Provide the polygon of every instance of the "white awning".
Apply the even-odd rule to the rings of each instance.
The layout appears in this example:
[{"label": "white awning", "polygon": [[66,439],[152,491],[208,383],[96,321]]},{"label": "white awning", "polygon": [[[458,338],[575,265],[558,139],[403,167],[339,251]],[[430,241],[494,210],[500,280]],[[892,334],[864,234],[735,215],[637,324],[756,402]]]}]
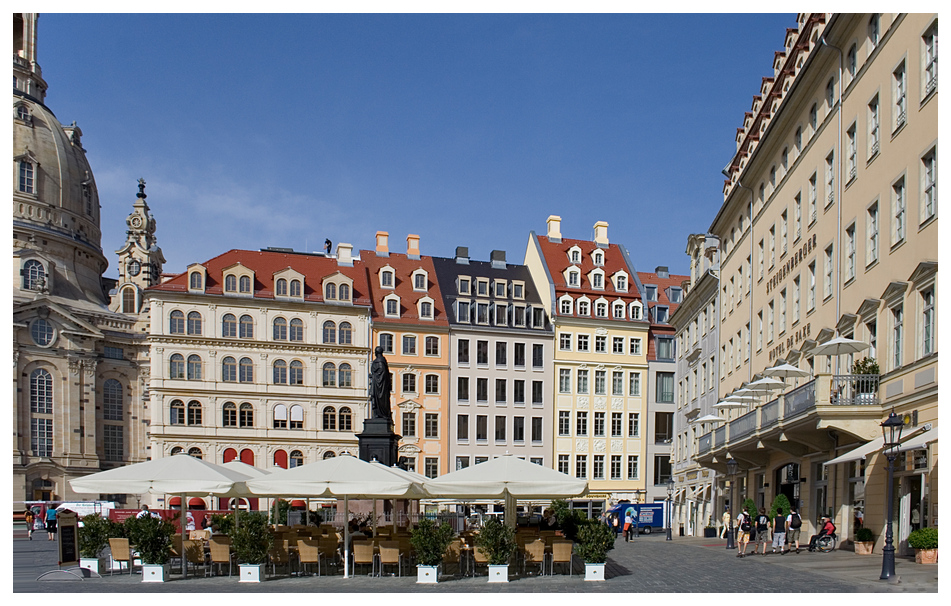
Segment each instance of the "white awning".
[{"label": "white awning", "polygon": [[841,463],[845,463],[865,459],[868,454],[881,450],[884,444],[884,437],[880,436],[869,442],[842,455],[824,463],[825,466]]},{"label": "white awning", "polygon": [[938,428],[933,428],[902,443],[899,450],[902,451],[922,449],[926,448],[928,444],[938,440]]}]

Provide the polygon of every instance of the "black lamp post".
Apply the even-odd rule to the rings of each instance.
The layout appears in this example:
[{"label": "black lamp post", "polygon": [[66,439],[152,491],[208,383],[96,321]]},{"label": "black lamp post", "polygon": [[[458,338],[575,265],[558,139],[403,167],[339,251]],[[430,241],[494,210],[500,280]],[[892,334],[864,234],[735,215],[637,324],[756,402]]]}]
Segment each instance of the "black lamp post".
[{"label": "black lamp post", "polygon": [[882,451],[888,461],[887,470],[887,521],[885,543],[883,554],[882,570],[880,579],[889,579],[895,575],[895,565],[892,524],[893,510],[893,480],[894,462],[897,457],[899,444],[904,423],[902,419],[892,411],[889,416],[881,425],[883,433],[884,443]]},{"label": "black lamp post", "polygon": [[673,521],[672,500],[675,484],[672,476],[668,478],[666,487],[667,489],[667,503],[668,515],[667,534],[666,541],[672,541],[672,525]]},{"label": "black lamp post", "polygon": [[730,519],[729,523],[726,549],[731,550],[735,548],[734,539],[734,530],[732,524],[734,516],[732,515],[732,511],[735,505],[734,499],[735,487],[735,477],[738,466],[737,462],[732,458],[727,460],[727,471],[730,478],[730,505],[729,509],[730,515]]}]

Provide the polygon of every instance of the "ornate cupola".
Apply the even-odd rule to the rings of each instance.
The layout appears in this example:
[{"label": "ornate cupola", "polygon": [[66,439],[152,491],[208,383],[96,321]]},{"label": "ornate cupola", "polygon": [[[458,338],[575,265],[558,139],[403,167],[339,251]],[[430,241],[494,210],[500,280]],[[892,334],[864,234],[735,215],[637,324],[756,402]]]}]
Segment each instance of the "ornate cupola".
[{"label": "ornate cupola", "polygon": [[142,290],[158,283],[165,259],[155,236],[156,222],[147,205],[144,179],[139,179],[138,184],[139,189],[131,212],[126,219],[128,229],[126,243],[116,252],[119,260],[119,279],[111,308],[126,313],[139,313],[143,301]]}]

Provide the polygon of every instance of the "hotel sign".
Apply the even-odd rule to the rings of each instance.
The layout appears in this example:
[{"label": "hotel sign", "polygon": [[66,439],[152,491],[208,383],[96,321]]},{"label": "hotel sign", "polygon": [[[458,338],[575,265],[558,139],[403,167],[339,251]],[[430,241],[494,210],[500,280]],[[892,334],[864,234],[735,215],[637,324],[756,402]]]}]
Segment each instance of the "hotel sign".
[{"label": "hotel sign", "polygon": [[797,268],[800,263],[817,247],[817,237],[814,233],[811,238],[807,239],[798,250],[795,250],[787,261],[775,271],[766,284],[766,294],[768,295]]},{"label": "hotel sign", "polygon": [[811,325],[807,323],[786,338],[785,341],[781,340],[776,347],[772,348],[769,352],[769,359],[771,362],[783,356],[787,351],[791,351],[803,341],[811,336]]}]

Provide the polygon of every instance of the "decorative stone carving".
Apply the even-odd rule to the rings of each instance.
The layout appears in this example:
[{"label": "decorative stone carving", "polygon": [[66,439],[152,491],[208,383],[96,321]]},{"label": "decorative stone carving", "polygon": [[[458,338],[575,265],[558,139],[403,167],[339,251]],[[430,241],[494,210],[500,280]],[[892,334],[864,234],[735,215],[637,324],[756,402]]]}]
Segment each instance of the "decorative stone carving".
[{"label": "decorative stone carving", "polygon": [[598,410],[604,410],[606,407],[606,397],[596,397],[594,403],[594,408]]},{"label": "decorative stone carving", "polygon": [[414,444],[404,444],[397,449],[401,454],[410,455],[415,455],[421,452],[420,448]]},{"label": "decorative stone carving", "polygon": [[164,348],[162,347],[156,347],[155,350],[156,353],[161,354],[164,352]]},{"label": "decorative stone carving", "polygon": [[262,352],[260,355],[261,359],[263,360],[267,360],[269,354],[266,352]]},{"label": "decorative stone carving", "polygon": [[83,367],[85,372],[85,375],[90,378],[94,376],[96,368],[98,361],[94,360],[87,359],[82,362]]},{"label": "decorative stone carving", "polygon": [[623,452],[623,440],[611,440],[611,452],[616,453]]},{"label": "decorative stone carving", "polygon": [[596,370],[605,370],[605,365],[603,364],[599,364],[596,366]]},{"label": "decorative stone carving", "polygon": [[617,397],[612,398],[611,407],[612,410],[623,410],[623,398]]},{"label": "decorative stone carving", "polygon": [[215,358],[217,353],[216,350],[209,350],[208,352],[210,357]]},{"label": "decorative stone carving", "polygon": [[606,451],[606,440],[600,439],[594,441],[593,446],[593,451],[602,453]]},{"label": "decorative stone carving", "polygon": [[68,358],[68,367],[71,375],[78,375],[80,371],[81,363],[80,359],[74,358]]},{"label": "decorative stone carving", "polygon": [[608,334],[608,330],[606,328],[602,327],[598,327],[595,331],[595,335],[603,336]]},{"label": "decorative stone carving", "polygon": [[216,304],[209,304],[208,307],[208,309],[212,311],[216,310],[217,306]]},{"label": "decorative stone carving", "polygon": [[582,409],[587,409],[588,407],[589,402],[588,397],[579,397],[577,400],[577,408]]},{"label": "decorative stone carving", "polygon": [[588,369],[588,365],[585,363],[580,365],[579,365],[578,369],[583,370]]},{"label": "decorative stone carving", "polygon": [[577,452],[587,452],[588,448],[588,443],[586,439],[576,439],[575,450]]}]

